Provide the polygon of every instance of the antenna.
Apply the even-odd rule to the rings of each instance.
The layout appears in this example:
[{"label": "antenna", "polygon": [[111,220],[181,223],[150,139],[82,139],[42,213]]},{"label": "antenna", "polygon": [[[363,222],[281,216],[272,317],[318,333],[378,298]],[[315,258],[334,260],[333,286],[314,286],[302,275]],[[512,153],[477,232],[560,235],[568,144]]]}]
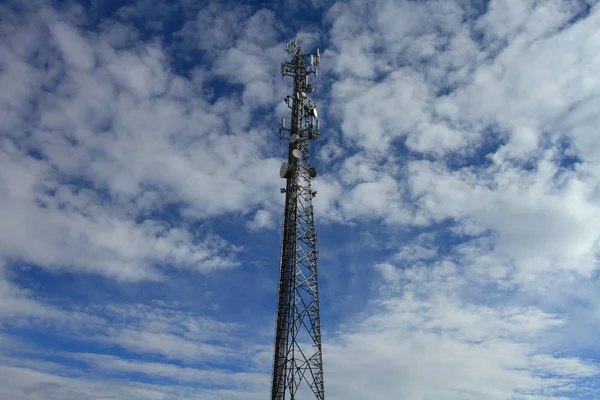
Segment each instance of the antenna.
[{"label": "antenna", "polygon": [[280,177],[286,180],[286,188],[279,189],[285,196],[284,225],[281,250],[278,300],[271,395],[271,400],[324,400],[324,386],[318,290],[316,237],[312,201],[316,193],[311,186],[311,180],[317,177],[317,170],[310,163],[311,140],[316,140],[319,135],[316,103],[307,96],[315,90],[308,80],[312,73],[316,78],[320,55],[318,49],[315,55],[305,55],[295,40],[286,43],[286,49],[291,59],[282,64],[282,74],[294,77],[293,93],[285,97],[285,102],[291,110],[291,122],[287,130],[283,118],[280,125],[281,137],[289,140],[287,160],[280,168]]}]

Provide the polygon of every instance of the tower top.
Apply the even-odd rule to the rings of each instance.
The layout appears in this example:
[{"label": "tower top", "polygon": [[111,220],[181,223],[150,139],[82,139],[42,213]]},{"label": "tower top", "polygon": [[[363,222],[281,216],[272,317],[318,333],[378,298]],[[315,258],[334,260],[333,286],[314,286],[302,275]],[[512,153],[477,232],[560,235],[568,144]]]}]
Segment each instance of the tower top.
[{"label": "tower top", "polygon": [[286,50],[291,57],[291,60],[282,62],[281,67],[281,72],[282,78],[287,75],[290,76],[296,76],[297,73],[302,72],[298,69],[301,68],[305,71],[302,71],[305,76],[312,74],[316,77],[318,76],[318,67],[320,63],[320,50],[317,48],[314,54],[305,55],[301,47],[297,44],[297,40],[295,40],[286,42]]}]

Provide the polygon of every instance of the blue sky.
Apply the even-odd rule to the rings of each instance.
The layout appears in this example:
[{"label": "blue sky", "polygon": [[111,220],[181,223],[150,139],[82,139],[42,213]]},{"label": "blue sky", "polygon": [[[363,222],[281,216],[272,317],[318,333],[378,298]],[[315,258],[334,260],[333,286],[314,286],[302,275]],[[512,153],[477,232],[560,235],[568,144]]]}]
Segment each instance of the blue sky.
[{"label": "blue sky", "polygon": [[568,0],[339,1],[213,2],[183,0],[95,1],[8,0],[0,3],[0,399],[263,399],[269,394],[283,200],[278,168],[286,155],[277,133],[278,120],[288,115],[284,100],[292,84],[278,75],[287,40],[296,37],[307,52],[320,47],[322,58],[313,98],[319,103],[322,135],[313,152],[320,176],[315,180],[325,384],[328,399],[599,399],[600,349],[595,333],[600,322],[599,267],[600,225],[599,55],[600,13],[596,1]]}]

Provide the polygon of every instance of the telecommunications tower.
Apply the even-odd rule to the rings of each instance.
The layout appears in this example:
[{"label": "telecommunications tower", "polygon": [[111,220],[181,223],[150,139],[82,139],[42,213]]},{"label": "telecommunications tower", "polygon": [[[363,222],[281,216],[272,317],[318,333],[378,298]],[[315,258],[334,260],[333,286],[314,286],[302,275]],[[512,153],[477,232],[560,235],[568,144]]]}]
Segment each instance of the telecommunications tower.
[{"label": "telecommunications tower", "polygon": [[316,237],[314,224],[312,199],[317,193],[311,189],[311,179],[317,177],[317,171],[310,163],[310,141],[318,139],[319,134],[316,103],[307,97],[315,89],[309,82],[309,76],[316,76],[320,58],[319,50],[313,55],[305,55],[295,40],[286,44],[286,49],[291,59],[281,64],[281,77],[290,76],[294,78],[293,93],[284,99],[291,111],[291,121],[288,129],[283,118],[279,127],[280,138],[289,141],[288,160],[281,166],[280,177],[286,180],[286,188],[280,191],[286,195],[282,238],[277,315],[271,396],[271,400],[324,400],[324,390],[320,322],[318,294]]}]

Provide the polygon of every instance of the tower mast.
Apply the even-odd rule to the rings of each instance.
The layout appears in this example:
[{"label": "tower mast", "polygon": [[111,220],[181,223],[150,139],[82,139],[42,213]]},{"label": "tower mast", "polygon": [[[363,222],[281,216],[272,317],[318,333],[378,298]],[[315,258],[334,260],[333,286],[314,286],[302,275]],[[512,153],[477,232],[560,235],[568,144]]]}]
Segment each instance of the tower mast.
[{"label": "tower mast", "polygon": [[291,110],[291,122],[288,129],[283,118],[279,127],[280,137],[289,141],[288,161],[283,163],[280,174],[286,181],[286,188],[280,190],[286,194],[281,253],[276,329],[275,340],[271,400],[305,400],[310,398],[324,400],[323,368],[318,293],[316,236],[314,222],[312,199],[317,193],[311,189],[311,179],[317,177],[317,171],[310,163],[310,141],[319,138],[318,116],[316,105],[307,95],[315,89],[309,82],[309,76],[316,76],[321,54],[317,48],[316,54],[306,55],[295,40],[285,45],[290,59],[281,64],[282,77],[289,76],[294,78],[293,94],[286,97],[285,101]]}]

